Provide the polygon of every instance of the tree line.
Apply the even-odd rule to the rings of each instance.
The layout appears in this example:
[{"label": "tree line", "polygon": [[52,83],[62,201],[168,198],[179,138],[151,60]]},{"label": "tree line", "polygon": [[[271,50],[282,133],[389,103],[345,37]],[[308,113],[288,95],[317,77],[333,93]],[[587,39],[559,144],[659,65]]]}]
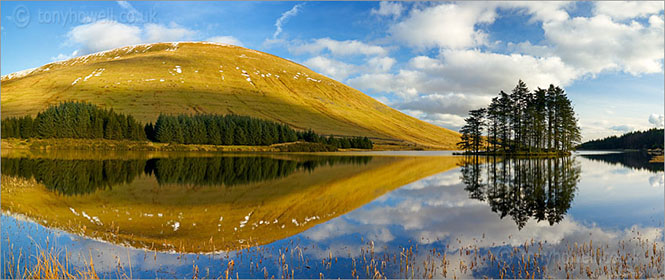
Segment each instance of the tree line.
[{"label": "tree line", "polygon": [[493,98],[488,107],[470,111],[461,130],[462,135],[457,147],[470,153],[477,153],[484,152],[494,154],[527,154],[550,153],[566,153],[574,149],[581,139],[580,129],[572,104],[562,88],[552,85],[547,89],[539,88],[533,92],[529,90],[524,82],[520,80],[510,94],[501,91],[498,96]]},{"label": "tree line", "polygon": [[664,171],[665,167],[663,163],[651,162],[652,156],[646,151],[640,150],[642,151],[635,151],[616,153],[582,154],[581,157],[595,161],[603,162],[608,164],[621,166],[629,169],[644,170],[655,173],[661,173]]},{"label": "tree line", "polygon": [[663,149],[664,143],[664,129],[653,128],[645,131],[639,131],[629,132],[619,136],[611,136],[586,142],[578,146],[578,149],[589,150],[623,149],[654,149],[658,148]]},{"label": "tree line", "polygon": [[160,114],[155,124],[149,123],[145,129],[148,139],[158,142],[168,143],[191,144],[236,145],[270,145],[278,143],[294,142],[300,140],[307,142],[331,145],[337,148],[353,148],[372,149],[373,143],[366,137],[344,137],[338,138],[331,136],[325,137],[317,134],[311,130],[297,131],[284,124],[247,116],[202,114],[196,115],[168,115]]},{"label": "tree line", "polygon": [[119,114],[111,110],[103,109],[91,104],[82,102],[63,102],[56,106],[52,106],[37,114],[35,118],[28,116],[7,118],[2,120],[1,130],[2,138],[75,138],[79,139],[146,140],[146,136],[142,125],[130,115]]},{"label": "tree line", "polygon": [[232,186],[283,178],[288,176],[295,172],[304,171],[310,172],[319,167],[339,165],[367,165],[373,158],[368,156],[358,156],[342,157],[336,156],[287,159],[276,159],[268,157],[246,156],[248,157],[209,157],[179,158],[162,158],[126,160],[81,160],[17,158],[2,158],[0,166],[3,175],[19,177],[28,179],[33,178],[50,190],[62,195],[72,195],[92,193],[99,189],[110,189],[114,186],[133,182],[138,177],[143,175],[154,176],[159,184],[177,184],[201,186]]},{"label": "tree line", "polygon": [[65,102],[49,107],[34,118],[30,116],[3,118],[1,128],[2,138],[68,138],[91,139],[132,140],[148,140],[156,142],[184,144],[241,145],[268,145],[298,141],[319,143],[337,148],[351,148],[372,149],[373,143],[368,137],[346,137],[322,136],[310,130],[298,131],[284,124],[247,116],[203,114],[191,115],[168,115],[160,114],[156,122],[143,125],[131,116],[100,108],[92,104],[83,102]]}]

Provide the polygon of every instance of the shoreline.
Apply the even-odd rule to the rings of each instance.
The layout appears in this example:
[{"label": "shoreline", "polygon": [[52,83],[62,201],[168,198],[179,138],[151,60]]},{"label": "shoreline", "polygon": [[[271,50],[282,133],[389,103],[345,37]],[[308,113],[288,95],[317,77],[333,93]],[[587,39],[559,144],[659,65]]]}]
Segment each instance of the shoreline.
[{"label": "shoreline", "polygon": [[393,152],[399,151],[404,152],[422,151],[439,152],[454,152],[450,150],[444,150],[403,144],[383,142],[375,144],[374,149],[355,149],[357,148],[331,150],[321,143],[297,142],[281,143],[265,146],[225,145],[160,143],[148,141],[92,139],[51,138],[47,139],[29,138],[30,139],[6,138],[1,140],[1,148],[16,150],[80,151],[114,151],[173,152],[200,152],[223,153],[324,153],[332,154],[343,153],[360,153]]}]

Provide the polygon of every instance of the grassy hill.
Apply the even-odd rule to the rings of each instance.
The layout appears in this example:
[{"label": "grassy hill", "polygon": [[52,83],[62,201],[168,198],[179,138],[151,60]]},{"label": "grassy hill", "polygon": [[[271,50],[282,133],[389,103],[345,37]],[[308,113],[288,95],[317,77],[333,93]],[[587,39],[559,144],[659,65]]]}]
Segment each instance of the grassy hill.
[{"label": "grassy hill", "polygon": [[459,139],[459,133],[424,122],[393,109],[354,89],[293,62],[268,54],[236,46],[211,43],[159,43],[125,47],[53,63],[38,68],[2,76],[1,110],[3,118],[28,114],[34,115],[48,106],[70,100],[84,101],[132,115],[142,122],[155,121],[159,113],[232,113],[257,117],[286,123],[297,129],[312,128],[316,133],[352,136],[368,136],[375,140],[419,145],[439,149],[454,149]]}]

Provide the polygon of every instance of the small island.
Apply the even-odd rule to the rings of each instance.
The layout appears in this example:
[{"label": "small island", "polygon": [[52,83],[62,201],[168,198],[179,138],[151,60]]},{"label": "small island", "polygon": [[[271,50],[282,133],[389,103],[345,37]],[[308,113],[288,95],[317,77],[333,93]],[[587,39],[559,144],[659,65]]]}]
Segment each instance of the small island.
[{"label": "small island", "polygon": [[513,155],[536,156],[556,156],[569,155],[581,139],[580,127],[571,102],[562,88],[552,85],[547,89],[539,88],[533,92],[528,89],[526,84],[520,80],[510,95],[501,90],[498,97],[493,98],[488,107],[469,111],[469,117],[465,119],[466,124],[460,130],[462,136],[458,146],[467,155]]}]

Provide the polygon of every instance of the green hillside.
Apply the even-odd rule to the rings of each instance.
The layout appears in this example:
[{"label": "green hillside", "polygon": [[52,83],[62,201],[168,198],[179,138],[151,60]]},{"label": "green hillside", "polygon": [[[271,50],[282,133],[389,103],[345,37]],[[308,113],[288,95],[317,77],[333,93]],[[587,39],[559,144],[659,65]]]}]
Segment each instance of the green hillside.
[{"label": "green hillside", "polygon": [[32,115],[62,101],[86,101],[121,113],[130,114],[141,122],[154,122],[160,113],[209,113],[246,115],[285,123],[297,129],[312,128],[316,133],[352,136],[368,136],[375,140],[418,145],[441,149],[455,149],[455,143],[459,141],[459,133],[415,119],[391,108],[354,89],[293,62],[268,54],[236,46],[210,43],[159,43],[125,47],[53,63],[31,70],[11,74],[2,77],[1,109],[3,118],[15,116]]},{"label": "green hillside", "polygon": [[592,140],[579,145],[577,148],[581,150],[626,149],[656,149],[658,148],[663,149],[664,141],[664,129],[653,128],[645,131],[635,131],[626,133],[620,136],[612,136],[600,139]]}]

